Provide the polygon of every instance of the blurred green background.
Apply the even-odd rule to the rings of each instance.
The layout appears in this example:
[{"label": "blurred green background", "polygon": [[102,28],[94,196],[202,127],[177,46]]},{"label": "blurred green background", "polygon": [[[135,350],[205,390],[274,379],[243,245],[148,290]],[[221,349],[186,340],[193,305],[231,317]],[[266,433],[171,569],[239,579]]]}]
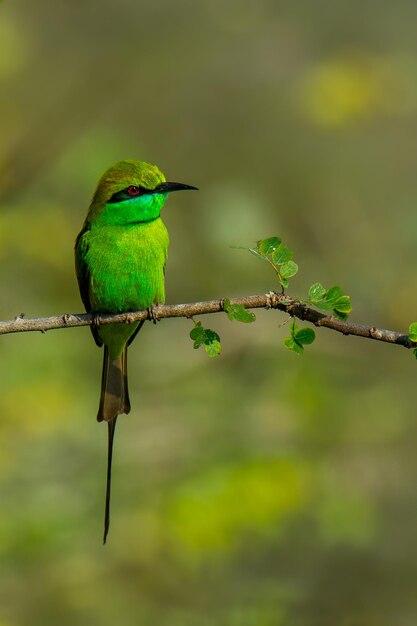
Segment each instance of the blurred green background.
[{"label": "blurred green background", "polygon": [[[112,530],[106,548],[101,546],[107,429],[95,422],[103,359],[87,328],[4,336],[0,342],[0,505],[0,625],[253,626],[409,626],[417,621],[417,419],[414,393],[417,371],[411,352],[322,330],[302,358],[291,353],[281,344],[289,329],[281,313],[259,311],[255,325],[231,323],[222,315],[204,320],[222,336],[224,354],[215,360],[191,348],[189,320],[181,319],[146,325],[130,353],[131,415],[119,419],[114,466]],[[353,319],[404,331],[417,316],[417,76],[416,3],[409,0],[348,2],[255,0],[98,1],[3,1],[0,7],[0,319],[82,311],[73,266],[73,245],[100,174],[118,159],[135,158],[157,163],[169,178],[200,187],[198,194],[173,194],[163,213],[172,238],[166,277],[168,303],[261,293],[275,287],[273,274],[252,256],[229,245],[250,245],[257,239],[279,234],[294,251],[301,268],[289,292],[302,297],[311,283],[338,284],[353,298]]]}]

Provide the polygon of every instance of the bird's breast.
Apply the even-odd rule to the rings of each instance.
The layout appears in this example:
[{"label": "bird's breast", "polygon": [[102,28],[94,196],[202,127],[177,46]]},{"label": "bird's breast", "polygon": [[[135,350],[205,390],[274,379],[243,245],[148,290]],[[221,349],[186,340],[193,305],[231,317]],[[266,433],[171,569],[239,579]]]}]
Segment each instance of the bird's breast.
[{"label": "bird's breast", "polygon": [[86,259],[90,275],[90,298],[92,310],[103,312],[122,312],[150,307],[155,303],[163,303],[165,299],[164,280],[164,269],[166,261],[169,241],[167,230],[161,219],[159,218],[150,222],[125,226],[92,226],[88,251]]}]

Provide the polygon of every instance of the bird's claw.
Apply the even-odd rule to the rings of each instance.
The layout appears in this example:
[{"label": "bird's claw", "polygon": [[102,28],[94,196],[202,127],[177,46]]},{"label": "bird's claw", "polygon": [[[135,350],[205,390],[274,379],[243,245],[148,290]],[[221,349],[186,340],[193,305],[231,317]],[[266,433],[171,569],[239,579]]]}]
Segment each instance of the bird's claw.
[{"label": "bird's claw", "polygon": [[155,325],[159,319],[156,313],[156,309],[155,306],[152,306],[147,308],[148,316],[149,321],[152,321]]}]

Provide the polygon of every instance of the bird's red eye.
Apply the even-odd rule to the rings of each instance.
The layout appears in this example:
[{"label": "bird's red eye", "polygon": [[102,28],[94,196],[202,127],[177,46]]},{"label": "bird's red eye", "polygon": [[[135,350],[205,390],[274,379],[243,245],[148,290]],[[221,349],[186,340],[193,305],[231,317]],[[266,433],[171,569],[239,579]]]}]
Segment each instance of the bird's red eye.
[{"label": "bird's red eye", "polygon": [[127,190],[129,194],[129,195],[134,196],[139,195],[140,191],[140,188],[137,186],[129,186]]}]

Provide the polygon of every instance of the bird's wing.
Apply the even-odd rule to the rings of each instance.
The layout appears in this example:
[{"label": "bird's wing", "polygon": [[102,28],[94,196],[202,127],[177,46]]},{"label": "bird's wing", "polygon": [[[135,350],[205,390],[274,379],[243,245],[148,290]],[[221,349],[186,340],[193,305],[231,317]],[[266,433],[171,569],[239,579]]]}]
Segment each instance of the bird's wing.
[{"label": "bird's wing", "polygon": [[80,293],[84,305],[87,312],[91,312],[91,305],[89,296],[90,276],[88,265],[86,261],[86,257],[89,247],[89,239],[90,229],[89,225],[85,225],[84,227],[77,237],[75,244],[75,257],[76,271]]},{"label": "bird's wing", "polygon": [[[83,303],[87,312],[91,312],[90,291],[90,273],[86,258],[89,246],[90,229],[90,225],[86,224],[76,239],[75,248],[75,259],[76,271],[80,293]],[[92,324],[90,328],[96,344],[100,347],[104,344],[99,336],[97,326],[96,324]]]}]

